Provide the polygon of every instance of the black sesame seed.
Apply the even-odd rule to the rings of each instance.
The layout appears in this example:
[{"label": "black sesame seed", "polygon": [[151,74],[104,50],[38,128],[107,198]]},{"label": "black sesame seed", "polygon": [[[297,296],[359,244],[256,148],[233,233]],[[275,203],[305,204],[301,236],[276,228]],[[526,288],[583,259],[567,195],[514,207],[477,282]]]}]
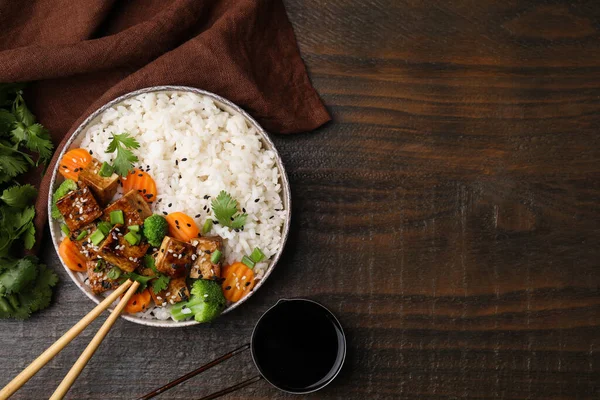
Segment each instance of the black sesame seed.
[{"label": "black sesame seed", "polygon": [[204,198],[205,200],[210,198],[210,196],[209,195],[205,195]]},{"label": "black sesame seed", "polygon": [[135,305],[137,304],[137,302],[135,299],[132,304]]},{"label": "black sesame seed", "polygon": [[179,225],[179,221],[177,220],[175,220],[176,225]]},{"label": "black sesame seed", "polygon": [[163,253],[164,253],[164,248],[160,250],[162,254]]},{"label": "black sesame seed", "polygon": [[142,209],[137,209],[137,212],[140,213],[142,212]]},{"label": "black sesame seed", "polygon": [[256,201],[254,202],[259,202],[259,198],[258,198],[254,200]]},{"label": "black sesame seed", "polygon": [[252,283],[248,281],[249,282],[246,282],[245,286],[248,286]]},{"label": "black sesame seed", "polygon": [[168,213],[163,211],[163,213],[162,211],[163,215],[166,215],[164,216],[168,215]]},{"label": "black sesame seed", "polygon": [[172,203],[170,203],[169,202],[168,207],[172,207]]},{"label": "black sesame seed", "polygon": [[178,225],[176,225],[177,229],[180,229],[180,226]]},{"label": "black sesame seed", "polygon": [[191,227],[191,224],[187,223],[186,225],[189,227]]},{"label": "black sesame seed", "polygon": [[246,213],[246,209],[244,208],[242,208],[243,213]]},{"label": "black sesame seed", "polygon": [[143,177],[143,174],[139,173],[141,174],[138,174],[139,177]]},{"label": "black sesame seed", "polygon": [[175,164],[177,167],[179,162],[179,161],[176,159]]},{"label": "black sesame seed", "polygon": [[143,193],[145,194],[147,191],[146,189],[143,189],[142,192]]},{"label": "black sesame seed", "polygon": [[199,218],[201,215],[202,214],[199,214],[195,215],[195,218]]},{"label": "black sesame seed", "polygon": [[228,286],[224,289],[226,290],[230,290],[231,288],[231,286]]},{"label": "black sesame seed", "polygon": [[182,158],[181,161],[183,162],[187,161],[187,158]]},{"label": "black sesame seed", "polygon": [[65,165],[61,166],[65,169],[68,169],[68,166]]},{"label": "black sesame seed", "polygon": [[179,175],[179,179],[182,179],[182,175],[180,173]]},{"label": "black sesame seed", "polygon": [[151,199],[153,196],[153,194],[147,194],[144,196],[148,199]]},{"label": "black sesame seed", "polygon": [[260,236],[260,233],[256,233],[257,236]]},{"label": "black sesame seed", "polygon": [[74,172],[78,172],[79,170],[79,168],[75,168],[74,171]]},{"label": "black sesame seed", "polygon": [[273,216],[272,216],[268,219],[273,219],[275,217]]},{"label": "black sesame seed", "polygon": [[89,154],[92,155],[93,155],[93,151],[91,150],[89,150]]},{"label": "black sesame seed", "polygon": [[213,223],[216,225],[220,224],[219,223],[218,221],[214,220],[213,219]]}]

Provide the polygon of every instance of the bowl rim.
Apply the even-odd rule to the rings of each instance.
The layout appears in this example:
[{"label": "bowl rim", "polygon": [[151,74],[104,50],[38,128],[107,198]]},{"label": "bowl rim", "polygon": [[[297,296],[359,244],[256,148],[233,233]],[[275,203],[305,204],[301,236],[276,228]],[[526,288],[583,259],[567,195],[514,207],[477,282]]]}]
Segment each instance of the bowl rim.
[{"label": "bowl rim", "polygon": [[[68,139],[57,157],[57,161],[53,169],[50,184],[50,194],[48,198],[48,220],[52,241],[57,255],[60,242],[58,231],[60,230],[58,222],[53,220],[51,215],[52,203],[52,196],[57,184],[59,161],[69,149],[76,140],[93,121],[109,108],[138,95],[155,92],[189,92],[211,98],[219,108],[230,113],[238,113],[244,117],[247,122],[256,129],[265,148],[274,152],[276,161],[276,165],[280,173],[280,181],[282,189],[282,198],[285,209],[285,215],[281,238],[281,243],[277,253],[273,256],[263,277],[257,282],[252,291],[243,298],[225,309],[222,314],[230,312],[238,307],[250,298],[264,283],[270,275],[279,261],[288,238],[291,221],[291,190],[288,177],[280,155],[271,139],[263,128],[248,113],[231,101],[209,91],[187,86],[171,85],[163,85],[144,88],[123,94],[105,104],[90,114],[73,132]],[[122,314],[121,318],[139,324],[149,326],[175,328],[196,325],[201,323],[193,320],[179,322],[171,320],[148,319]],[[85,284],[80,281],[73,271],[67,267],[59,255],[59,260],[71,279],[81,291],[97,304],[105,298],[102,296],[93,294]]]}]

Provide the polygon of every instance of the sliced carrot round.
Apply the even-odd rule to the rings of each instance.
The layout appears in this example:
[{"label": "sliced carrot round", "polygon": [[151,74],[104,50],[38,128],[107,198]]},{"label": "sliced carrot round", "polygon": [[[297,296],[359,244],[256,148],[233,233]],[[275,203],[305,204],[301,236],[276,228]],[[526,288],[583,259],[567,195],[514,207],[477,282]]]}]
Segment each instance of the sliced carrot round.
[{"label": "sliced carrot round", "polygon": [[91,162],[92,158],[88,151],[82,148],[77,148],[68,151],[61,160],[59,164],[59,171],[65,178],[70,179],[77,181],[78,179],[79,172]]},{"label": "sliced carrot round", "polygon": [[61,243],[59,247],[59,255],[65,264],[70,270],[78,272],[86,272],[86,259],[81,253],[75,244],[67,236]]},{"label": "sliced carrot round", "polygon": [[148,289],[146,289],[141,292],[133,294],[126,305],[124,310],[128,313],[132,314],[144,311],[149,307],[151,300],[151,295]]},{"label": "sliced carrot round", "polygon": [[254,286],[255,282],[254,272],[244,264],[239,261],[228,266],[225,266],[222,271],[222,278],[224,278],[222,285],[223,292],[226,299],[232,302],[236,302],[238,301],[251,291]]},{"label": "sliced carrot round", "polygon": [[142,195],[146,202],[151,203],[156,199],[157,193],[156,183],[152,177],[146,172],[136,168],[130,172],[127,176],[121,179],[124,193],[127,193],[133,189],[137,190],[140,195]]},{"label": "sliced carrot round", "polygon": [[173,237],[180,240],[187,242],[199,236],[199,230],[195,222],[191,217],[184,213],[180,212],[177,212],[169,214],[164,218],[167,220],[169,228],[169,236]]}]

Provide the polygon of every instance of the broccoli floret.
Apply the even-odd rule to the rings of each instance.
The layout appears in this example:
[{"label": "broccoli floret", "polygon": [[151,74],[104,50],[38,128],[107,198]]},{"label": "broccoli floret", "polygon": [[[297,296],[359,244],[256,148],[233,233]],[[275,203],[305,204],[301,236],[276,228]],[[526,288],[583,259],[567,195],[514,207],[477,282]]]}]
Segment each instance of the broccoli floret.
[{"label": "broccoli floret", "polygon": [[198,280],[194,282],[191,292],[191,300],[179,303],[172,307],[171,312],[174,319],[178,321],[193,317],[197,322],[207,322],[211,321],[220,315],[222,311],[225,307],[226,301],[222,291],[221,287],[217,282],[209,280]]},{"label": "broccoli floret", "polygon": [[145,219],[143,226],[143,234],[147,239],[149,244],[155,247],[160,247],[161,243],[168,232],[168,224],[166,220],[162,215],[154,214],[149,217]]},{"label": "broccoli floret", "polygon": [[61,198],[70,192],[77,189],[77,184],[74,180],[67,179],[57,188],[53,195],[52,199],[53,199],[51,215],[53,219],[61,219],[62,216],[55,203]]}]

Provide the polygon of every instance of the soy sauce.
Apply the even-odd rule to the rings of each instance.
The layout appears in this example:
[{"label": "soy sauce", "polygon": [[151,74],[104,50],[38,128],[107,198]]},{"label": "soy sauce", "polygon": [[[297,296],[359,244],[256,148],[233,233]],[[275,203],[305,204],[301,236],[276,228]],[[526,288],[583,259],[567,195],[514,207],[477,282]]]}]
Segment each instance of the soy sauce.
[{"label": "soy sauce", "polygon": [[263,377],[276,387],[290,392],[303,393],[318,389],[335,377],[343,362],[345,351],[345,340],[339,323],[327,309],[316,302],[300,300],[282,300],[262,317],[255,329],[252,340],[252,352],[255,362]]}]

